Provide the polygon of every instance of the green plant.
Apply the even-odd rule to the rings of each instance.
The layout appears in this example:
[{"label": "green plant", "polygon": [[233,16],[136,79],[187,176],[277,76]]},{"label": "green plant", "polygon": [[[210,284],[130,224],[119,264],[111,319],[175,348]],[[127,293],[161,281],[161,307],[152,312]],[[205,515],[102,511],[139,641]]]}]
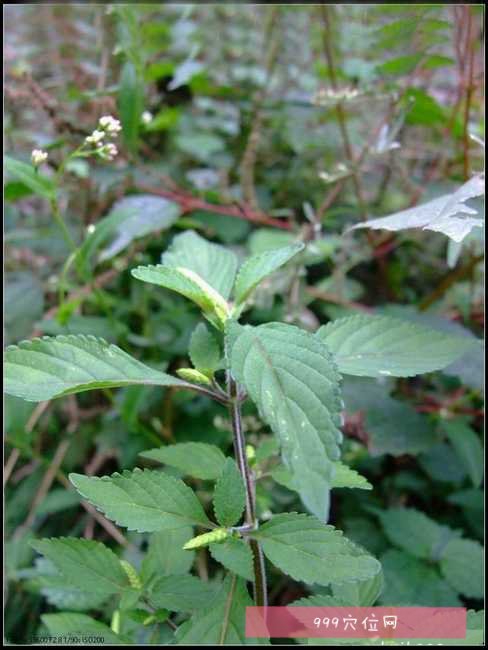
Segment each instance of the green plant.
[{"label": "green plant", "polygon": [[[341,461],[341,376],[407,377],[444,368],[473,347],[473,339],[433,331],[425,326],[387,316],[358,315],[335,320],[313,333],[287,323],[269,322],[256,326],[241,323],[260,283],[288,262],[299,264],[306,248],[302,241],[254,255],[240,264],[234,251],[206,240],[192,230],[176,236],[157,266],[140,266],[132,270],[133,278],[177,292],[199,306],[203,318],[192,334],[188,351],[193,367],[179,369],[176,376],[149,367],[117,347],[93,336],[71,335],[37,338],[7,348],[5,357],[6,393],[24,400],[40,402],[87,391],[130,386],[154,386],[193,391],[226,408],[232,429],[234,457],[225,456],[219,447],[206,443],[177,443],[143,452],[144,460],[165,464],[165,469],[132,469],[101,478],[71,473],[69,479],[80,495],[116,524],[138,533],[152,533],[157,537],[137,569],[100,542],[69,537],[35,540],[31,545],[53,564],[58,583],[80,597],[85,594],[99,605],[117,595],[119,599],[112,616],[111,628],[81,613],[46,614],[42,619],[50,631],[74,630],[103,635],[106,641],[127,642],[136,639],[137,628],[163,624],[179,643],[244,643],[244,607],[252,603],[267,604],[266,561],[293,579],[329,589],[322,603],[373,604],[381,591],[381,563],[367,551],[328,524],[330,491],[336,487],[371,489],[371,484]],[[256,508],[256,483],[269,476],[298,494],[309,513],[281,512],[259,518]],[[242,411],[248,401],[255,405],[263,422],[270,428],[276,445],[248,447],[244,432]],[[226,579],[206,582],[187,573],[195,549],[206,547],[226,572]],[[458,580],[459,569],[451,559],[457,548],[449,544],[449,557],[437,557]],[[199,485],[215,481],[212,501],[198,498]],[[168,570],[158,570],[157,552],[167,554]],[[281,463],[267,463],[279,447]],[[253,600],[247,592],[246,582],[253,583]],[[121,620],[131,622],[121,634]],[[182,480],[181,475],[193,482],[195,490]]]}]

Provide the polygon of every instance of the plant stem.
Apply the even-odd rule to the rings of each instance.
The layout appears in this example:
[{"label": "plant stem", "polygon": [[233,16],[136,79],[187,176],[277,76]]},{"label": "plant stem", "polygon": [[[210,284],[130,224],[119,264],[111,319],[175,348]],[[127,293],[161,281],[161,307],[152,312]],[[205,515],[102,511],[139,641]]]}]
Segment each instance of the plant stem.
[{"label": "plant stem", "polygon": [[[246,523],[255,528],[257,524],[255,505],[255,494],[254,481],[247,460],[243,430],[238,386],[228,371],[227,379],[229,400],[229,410],[231,417],[235,455],[238,467],[243,479],[246,493],[245,512]],[[266,577],[263,553],[258,540],[249,540],[250,547],[253,555],[254,583],[254,598],[257,606],[267,606],[267,598]]]},{"label": "plant stem", "polygon": [[51,207],[54,218],[62,233],[64,239],[71,252],[74,252],[76,249],[76,245],[71,236],[65,223],[63,219],[58,205],[57,198],[53,198],[51,201]]}]

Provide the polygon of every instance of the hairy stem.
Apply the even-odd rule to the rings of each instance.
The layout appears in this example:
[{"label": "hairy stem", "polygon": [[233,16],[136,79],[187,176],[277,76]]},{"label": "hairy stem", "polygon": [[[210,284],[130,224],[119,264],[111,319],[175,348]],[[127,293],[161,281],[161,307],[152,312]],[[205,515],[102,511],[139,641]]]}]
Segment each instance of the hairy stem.
[{"label": "hairy stem", "polygon": [[[228,372],[228,381],[229,409],[231,417],[235,457],[245,485],[246,495],[245,515],[246,523],[254,528],[257,524],[255,505],[255,494],[254,481],[247,460],[240,407],[239,391],[236,383]],[[267,606],[267,598],[266,577],[263,554],[259,542],[250,539],[249,543],[253,556],[254,582],[254,598],[257,606]]]}]

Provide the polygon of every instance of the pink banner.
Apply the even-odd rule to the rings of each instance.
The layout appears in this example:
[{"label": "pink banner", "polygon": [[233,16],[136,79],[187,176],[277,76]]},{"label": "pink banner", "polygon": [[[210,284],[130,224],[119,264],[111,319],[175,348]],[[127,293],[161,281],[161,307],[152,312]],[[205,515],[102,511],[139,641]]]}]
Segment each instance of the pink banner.
[{"label": "pink banner", "polygon": [[431,607],[290,607],[246,607],[246,636],[257,638],[362,638],[397,639],[461,639],[466,637],[466,609],[454,607],[435,608]]}]

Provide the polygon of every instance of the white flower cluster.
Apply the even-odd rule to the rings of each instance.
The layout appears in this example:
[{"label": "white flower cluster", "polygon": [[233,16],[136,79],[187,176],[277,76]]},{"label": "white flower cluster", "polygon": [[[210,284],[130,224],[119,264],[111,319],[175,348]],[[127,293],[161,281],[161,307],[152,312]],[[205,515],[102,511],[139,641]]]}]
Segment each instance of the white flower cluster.
[{"label": "white flower cluster", "polygon": [[150,123],[153,119],[153,117],[152,113],[146,110],[142,113],[141,118],[142,123],[146,125]]},{"label": "white flower cluster", "polygon": [[97,129],[94,130],[92,134],[85,139],[86,144],[96,146],[96,153],[105,160],[113,160],[119,151],[113,143],[104,144],[104,139],[107,138],[116,137],[121,130],[121,126],[120,121],[109,115],[100,117]]},{"label": "white flower cluster", "polygon": [[342,89],[320,89],[313,97],[311,102],[315,105],[322,106],[343,101],[350,101],[362,94],[359,90],[352,88],[344,88]]},{"label": "white flower cluster", "polygon": [[31,158],[32,164],[36,167],[37,167],[46,161],[48,157],[48,153],[42,150],[36,149],[34,149],[31,154]]}]

